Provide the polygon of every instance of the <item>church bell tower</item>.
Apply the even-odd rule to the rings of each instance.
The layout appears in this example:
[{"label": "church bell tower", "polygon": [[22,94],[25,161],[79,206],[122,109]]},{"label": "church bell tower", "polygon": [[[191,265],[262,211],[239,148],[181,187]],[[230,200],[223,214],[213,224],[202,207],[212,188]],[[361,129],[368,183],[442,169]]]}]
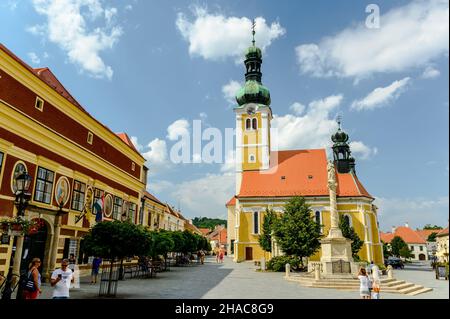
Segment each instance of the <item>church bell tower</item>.
[{"label": "church bell tower", "polygon": [[246,69],[244,86],[237,92],[236,99],[238,105],[234,109],[236,116],[236,194],[239,193],[240,187],[241,175],[243,171],[259,171],[269,169],[270,163],[270,126],[272,118],[272,111],[270,107],[271,100],[269,90],[261,83],[262,75],[261,71],[262,59],[262,53],[261,49],[255,46],[255,22],[253,22],[252,30],[253,38],[252,45],[247,49],[244,62]]}]

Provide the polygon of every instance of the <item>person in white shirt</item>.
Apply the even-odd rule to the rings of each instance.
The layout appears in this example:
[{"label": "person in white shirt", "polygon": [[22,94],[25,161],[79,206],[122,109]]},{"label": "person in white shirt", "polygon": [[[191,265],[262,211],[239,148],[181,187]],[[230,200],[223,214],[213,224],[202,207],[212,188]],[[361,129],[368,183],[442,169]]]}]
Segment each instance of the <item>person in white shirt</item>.
[{"label": "person in white shirt", "polygon": [[72,270],[68,267],[69,263],[69,259],[63,259],[61,264],[61,268],[54,270],[51,276],[51,286],[54,287],[53,295],[53,299],[68,299],[70,296],[69,292],[71,283],[75,282]]},{"label": "person in white shirt", "polygon": [[370,299],[371,297],[370,289],[371,285],[371,282],[368,276],[367,275],[365,268],[361,268],[358,274],[358,278],[360,281],[360,295],[362,299]]}]

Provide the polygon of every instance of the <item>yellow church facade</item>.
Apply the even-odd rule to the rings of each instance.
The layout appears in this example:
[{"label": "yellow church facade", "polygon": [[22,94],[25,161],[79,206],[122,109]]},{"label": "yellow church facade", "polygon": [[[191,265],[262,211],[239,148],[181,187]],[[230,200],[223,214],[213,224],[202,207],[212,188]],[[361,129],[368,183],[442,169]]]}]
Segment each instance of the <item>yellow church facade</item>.
[{"label": "yellow church facade", "polygon": [[[244,63],[246,67],[245,84],[237,93],[236,98],[238,105],[234,109],[236,117],[236,183],[235,194],[226,205],[228,217],[228,254],[233,255],[234,261],[259,260],[263,257],[268,259],[283,252],[274,244],[272,254],[262,250],[258,242],[262,229],[266,209],[272,209],[281,214],[287,201],[294,196],[303,196],[311,209],[311,215],[322,227],[323,238],[327,236],[331,224],[330,207],[330,198],[328,186],[327,166],[329,161],[325,149],[318,149],[275,151],[271,150],[271,129],[272,111],[270,106],[271,100],[269,90],[262,85],[261,78],[262,51],[253,44],[247,50]],[[349,221],[364,244],[358,254],[361,260],[379,264],[383,263],[382,245],[379,237],[377,209],[373,203],[374,199],[367,191],[359,180],[355,168],[355,160],[351,155],[347,134],[341,130],[339,123],[339,130],[331,137],[334,144],[332,149],[337,187],[336,197],[338,214]],[[321,254],[320,249],[316,254],[310,257],[311,261],[320,260]]]}]

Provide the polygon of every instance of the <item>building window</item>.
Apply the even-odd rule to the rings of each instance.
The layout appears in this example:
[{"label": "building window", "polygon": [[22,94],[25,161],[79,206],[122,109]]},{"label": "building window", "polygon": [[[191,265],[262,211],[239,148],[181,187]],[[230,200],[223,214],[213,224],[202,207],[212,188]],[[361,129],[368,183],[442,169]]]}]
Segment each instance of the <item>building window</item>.
[{"label": "building window", "polygon": [[72,202],[72,210],[81,211],[83,211],[84,206],[85,198],[86,185],[85,184],[78,181],[74,181],[73,193]]},{"label": "building window", "polygon": [[136,223],[136,206],[138,206],[134,203],[132,203],[130,202],[128,207],[129,211],[129,218],[131,219],[132,223]]},{"label": "building window", "polygon": [[122,212],[122,210],[123,200],[119,197],[115,196],[114,198],[113,213],[113,219],[120,220]]},{"label": "building window", "polygon": [[250,154],[249,157],[249,163],[255,163],[256,161],[255,155],[254,154]]},{"label": "building window", "polygon": [[352,219],[350,215],[346,214],[345,214],[343,218],[344,218],[345,222],[351,227],[353,227],[352,223]]},{"label": "building window", "polygon": [[249,119],[246,119],[246,130],[250,130],[251,128],[251,119],[247,118]]},{"label": "building window", "polygon": [[27,171],[27,169],[24,163],[22,162],[17,162],[15,165],[11,179],[11,188],[14,194],[16,194],[17,190],[16,179],[19,175]]},{"label": "building window", "polygon": [[[95,204],[98,200],[102,198],[104,194],[104,191],[99,189],[95,188],[94,193],[94,199],[93,204]],[[95,207],[94,205],[94,209],[93,213],[96,214],[97,212],[95,208]],[[103,209],[104,211],[104,208]]]},{"label": "building window", "polygon": [[418,247],[420,248],[420,251],[423,251],[423,246]]},{"label": "building window", "polygon": [[44,100],[38,97],[36,97],[35,106],[35,108],[42,112],[43,111],[44,101]]},{"label": "building window", "polygon": [[315,220],[317,224],[321,225],[321,216],[320,211],[316,211],[315,214]]},{"label": "building window", "polygon": [[254,212],[253,215],[253,233],[255,234],[259,234],[259,214],[258,212]]},{"label": "building window", "polygon": [[51,196],[53,188],[54,172],[41,167],[39,167],[37,176],[36,181],[35,191],[34,198],[35,201],[50,204],[51,200]]},{"label": "building window", "polygon": [[92,132],[88,132],[87,139],[87,143],[91,145],[93,144],[93,134]]},{"label": "building window", "polygon": [[413,251],[414,250],[414,246],[410,246],[410,251]]},{"label": "building window", "polygon": [[253,130],[257,130],[258,125],[257,124],[257,120],[258,119],[254,118],[252,120],[252,128]]}]

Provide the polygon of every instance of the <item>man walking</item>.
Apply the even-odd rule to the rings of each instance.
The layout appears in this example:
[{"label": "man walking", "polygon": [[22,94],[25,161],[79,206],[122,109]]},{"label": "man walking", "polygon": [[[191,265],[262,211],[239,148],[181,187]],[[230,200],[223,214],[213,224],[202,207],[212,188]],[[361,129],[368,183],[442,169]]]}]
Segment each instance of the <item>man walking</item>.
[{"label": "man walking", "polygon": [[53,299],[68,299],[70,296],[69,292],[70,286],[74,281],[74,278],[72,270],[68,268],[69,263],[69,259],[63,259],[61,264],[61,268],[54,270],[51,276],[51,286],[54,287],[53,295]]}]

